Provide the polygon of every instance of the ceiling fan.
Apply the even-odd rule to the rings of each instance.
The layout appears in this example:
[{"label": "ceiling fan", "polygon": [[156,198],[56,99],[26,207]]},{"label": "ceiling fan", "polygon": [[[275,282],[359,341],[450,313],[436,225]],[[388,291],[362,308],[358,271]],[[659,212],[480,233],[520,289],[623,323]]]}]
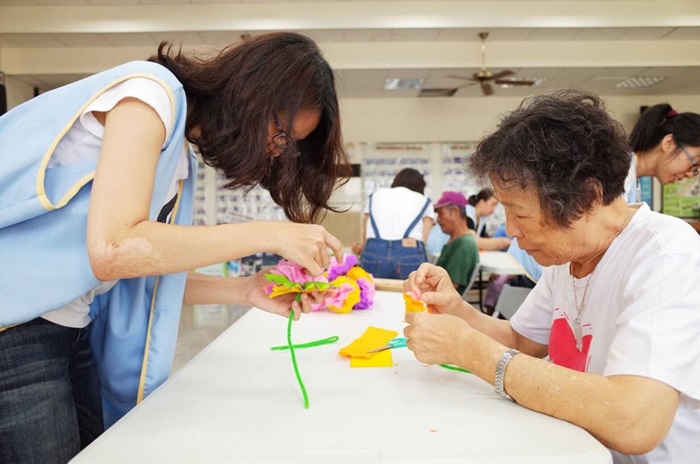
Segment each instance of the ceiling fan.
[{"label": "ceiling fan", "polygon": [[497,73],[494,73],[486,68],[485,60],[486,50],[486,39],[490,33],[481,31],[478,35],[481,42],[481,70],[469,77],[451,75],[447,77],[471,81],[471,82],[458,87],[457,89],[478,83],[481,87],[483,94],[488,96],[494,93],[491,83],[498,84],[506,84],[516,86],[532,86],[536,82],[528,80],[503,79],[516,73],[510,70],[504,70]]}]

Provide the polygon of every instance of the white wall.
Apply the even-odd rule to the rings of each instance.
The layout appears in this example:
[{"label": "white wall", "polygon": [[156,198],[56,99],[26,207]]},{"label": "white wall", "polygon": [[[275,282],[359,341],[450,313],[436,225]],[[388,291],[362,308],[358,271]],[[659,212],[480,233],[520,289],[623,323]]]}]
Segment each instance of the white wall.
[{"label": "white wall", "polygon": [[[522,98],[492,96],[479,98],[342,99],[340,103],[345,142],[452,142],[475,141],[494,128],[501,116],[517,107]],[[639,114],[639,107],[664,102],[671,103],[679,112],[690,111],[700,113],[700,95],[680,96],[660,96],[605,97],[608,109],[627,129],[631,129]],[[7,75],[8,105],[10,109],[33,97],[33,87]]]},{"label": "white wall", "polygon": [[8,110],[32,98],[34,94],[33,86],[27,84],[11,76],[6,76],[6,84],[7,94]]},{"label": "white wall", "polygon": [[[369,142],[434,142],[475,141],[489,131],[494,129],[501,115],[514,110],[522,99],[492,96],[484,98],[424,98],[402,99],[350,99],[341,101],[342,121],[346,143]],[[629,131],[638,117],[640,106],[668,102],[680,111],[692,111],[700,113],[700,96],[675,96],[609,97],[605,98],[609,110]]]},{"label": "white wall", "polygon": [[[430,98],[392,99],[344,99],[340,101],[345,144],[367,142],[465,142],[476,141],[494,128],[502,115],[516,108],[522,99],[518,98],[493,96],[481,98]],[[605,97],[608,110],[629,130],[638,118],[640,106],[668,102],[680,112],[689,111],[700,113],[700,96],[674,96]],[[7,82],[9,109],[31,98],[34,88],[9,76]],[[656,210],[660,207],[660,186],[656,185],[654,206]]]}]

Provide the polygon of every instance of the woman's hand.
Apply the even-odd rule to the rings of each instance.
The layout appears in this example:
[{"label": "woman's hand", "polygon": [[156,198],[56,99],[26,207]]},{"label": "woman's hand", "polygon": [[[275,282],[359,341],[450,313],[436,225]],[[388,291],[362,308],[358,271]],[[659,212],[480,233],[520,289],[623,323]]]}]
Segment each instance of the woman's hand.
[{"label": "woman's hand", "polygon": [[281,222],[274,227],[280,229],[275,231],[276,242],[274,246],[274,251],[288,260],[296,263],[305,268],[309,274],[315,277],[321,275],[330,263],[329,247],[333,252],[338,262],[344,262],[342,243],[323,227],[319,225],[288,223]]},{"label": "woman's hand", "polygon": [[507,250],[511,244],[511,239],[506,237],[497,237],[493,239],[497,242],[496,243],[497,249],[502,250]]},{"label": "woman's hand", "polygon": [[429,364],[449,364],[462,365],[466,350],[466,340],[471,329],[468,323],[457,317],[446,314],[432,314],[424,313],[406,313],[406,321],[409,325],[404,330],[404,336],[408,339],[407,346],[414,354],[419,361]]},{"label": "woman's hand", "polygon": [[359,242],[357,242],[352,245],[352,251],[355,255],[359,256],[362,254],[363,250],[363,244]]},{"label": "woman's hand", "polygon": [[311,306],[322,302],[325,296],[329,295],[325,292],[317,292],[301,294],[300,300],[296,301],[297,293],[292,293],[271,298],[265,293],[265,287],[269,284],[264,274],[271,269],[267,268],[250,277],[242,278],[248,280],[246,287],[247,291],[247,299],[249,304],[265,311],[281,315],[288,318],[290,311],[294,311],[294,320],[299,320],[301,313],[309,313],[311,310]]},{"label": "woman's hand", "polygon": [[404,282],[403,287],[405,292],[411,291],[416,295],[425,303],[430,306],[430,309],[443,314],[449,314],[461,317],[465,314],[465,303],[460,295],[456,290],[446,270],[429,263],[422,263],[418,269],[410,274],[408,279]]}]

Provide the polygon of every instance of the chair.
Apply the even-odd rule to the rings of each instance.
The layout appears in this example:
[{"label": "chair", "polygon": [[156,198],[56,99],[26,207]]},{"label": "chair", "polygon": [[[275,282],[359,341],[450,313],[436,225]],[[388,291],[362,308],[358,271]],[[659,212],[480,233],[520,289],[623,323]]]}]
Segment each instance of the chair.
[{"label": "chair", "polygon": [[463,301],[469,302],[468,297],[469,292],[472,288],[479,277],[480,263],[476,263],[467,285],[465,289],[462,294]]},{"label": "chair", "polygon": [[427,252],[427,254],[428,262],[435,265],[440,256],[440,252],[436,253]]},{"label": "chair", "polygon": [[505,284],[494,309],[492,316],[498,319],[499,315],[506,319],[510,319],[524,301],[532,289],[530,288],[518,287],[514,287],[508,284]]}]

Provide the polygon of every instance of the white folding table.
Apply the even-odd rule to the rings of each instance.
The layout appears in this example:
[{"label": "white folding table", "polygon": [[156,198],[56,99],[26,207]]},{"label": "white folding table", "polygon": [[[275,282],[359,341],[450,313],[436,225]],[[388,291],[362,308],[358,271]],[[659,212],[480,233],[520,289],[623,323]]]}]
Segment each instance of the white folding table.
[{"label": "white folding table", "polygon": [[610,452],[582,428],[519,406],[496,395],[493,387],[475,376],[422,364],[406,348],[393,350],[393,368],[349,368],[349,360],[338,355],[338,349],[360,336],[369,325],[402,332],[404,309],[401,293],[380,291],[372,309],[342,314],[321,312],[305,315],[292,326],[293,342],[300,343],[336,335],[341,338],[336,344],[297,350],[297,360],[310,397],[310,409],[304,409],[300,391],[295,379],[289,353],[269,350],[286,342],[286,319],[252,309],[157,390],[74,459],[73,464],[100,463],[254,463],[343,464],[382,463],[392,464],[451,463],[611,464]]}]

